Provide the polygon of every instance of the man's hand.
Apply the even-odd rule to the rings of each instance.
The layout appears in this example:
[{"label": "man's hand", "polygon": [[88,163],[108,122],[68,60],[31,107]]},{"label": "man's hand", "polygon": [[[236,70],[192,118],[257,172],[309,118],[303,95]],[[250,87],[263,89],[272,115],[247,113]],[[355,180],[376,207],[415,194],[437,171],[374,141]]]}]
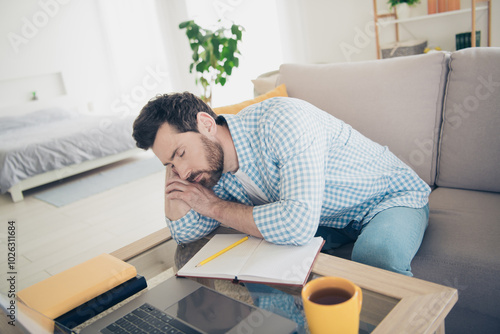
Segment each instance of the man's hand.
[{"label": "man's hand", "polygon": [[166,187],[166,198],[170,200],[179,200],[188,205],[192,209],[202,215],[213,218],[215,206],[223,200],[217,197],[213,191],[197,183],[192,183],[188,181],[180,179],[178,176],[167,180]]},{"label": "man's hand", "polygon": [[[185,216],[190,209],[190,206],[185,202],[179,199],[169,199],[167,193],[165,193],[165,215],[168,219],[173,220],[177,220]],[[179,176],[172,171],[170,167],[166,167],[166,188],[168,184],[174,180],[180,180]]]},{"label": "man's hand", "polygon": [[183,180],[178,177],[172,177],[167,179],[165,200],[174,203],[187,206],[187,210],[184,214],[191,209],[206,217],[212,218],[223,224],[245,233],[258,237],[263,238],[253,219],[253,207],[238,203],[225,201],[221,199],[211,190],[197,183],[193,183]]}]

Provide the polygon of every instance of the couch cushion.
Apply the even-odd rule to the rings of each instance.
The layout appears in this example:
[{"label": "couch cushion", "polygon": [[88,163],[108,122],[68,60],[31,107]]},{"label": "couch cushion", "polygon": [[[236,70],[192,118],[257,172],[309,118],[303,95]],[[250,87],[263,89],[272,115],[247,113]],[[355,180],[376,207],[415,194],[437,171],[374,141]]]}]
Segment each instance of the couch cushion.
[{"label": "couch cushion", "polygon": [[444,118],[442,138],[439,154],[437,183],[439,186],[500,192],[500,137],[499,133],[500,125],[500,48],[472,48],[453,53],[451,56],[449,78],[444,109]]},{"label": "couch cushion", "polygon": [[387,145],[392,152],[414,169],[423,180],[430,184],[434,184],[437,153],[437,146],[441,119],[443,95],[449,54],[440,52],[432,54],[353,63],[317,65],[282,64],[278,83],[285,83],[289,96],[306,100],[349,124],[369,138],[383,145]]},{"label": "couch cushion", "polygon": [[422,245],[418,253],[419,256],[425,256],[429,258],[443,258],[450,262],[460,263],[466,265],[476,265],[488,268],[500,268],[500,194],[447,188],[437,188],[430,194],[430,215],[429,226]]},{"label": "couch cushion", "polygon": [[[500,290],[498,284],[498,277],[500,277],[500,207],[500,194],[447,188],[438,188],[430,194],[430,216],[429,225],[420,248],[412,263],[412,271],[416,277],[457,288],[459,292],[458,302],[448,317],[446,327],[451,333],[493,332],[490,328],[498,328],[500,324]],[[460,315],[465,313],[480,313],[484,318],[482,323],[471,323],[469,316],[464,323]],[[477,328],[490,329],[482,332]]]}]

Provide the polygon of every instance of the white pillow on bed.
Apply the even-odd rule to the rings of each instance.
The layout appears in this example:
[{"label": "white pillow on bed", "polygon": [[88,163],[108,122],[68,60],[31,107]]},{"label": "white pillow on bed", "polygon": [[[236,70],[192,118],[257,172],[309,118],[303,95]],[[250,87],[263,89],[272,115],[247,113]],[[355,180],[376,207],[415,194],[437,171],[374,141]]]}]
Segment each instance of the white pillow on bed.
[{"label": "white pillow on bed", "polygon": [[26,114],[18,116],[12,116],[0,117],[0,133],[12,130],[33,126],[37,126],[43,124],[51,123],[63,120],[74,119],[78,117],[78,113],[76,110],[59,108],[51,108],[39,110]]},{"label": "white pillow on bed", "polygon": [[59,108],[77,111],[83,113],[88,112],[87,108],[85,103],[73,97],[66,95],[57,97],[37,100],[35,101],[27,101],[21,104],[2,107],[0,109],[0,117],[4,117],[19,116],[28,114],[37,111],[46,109]]}]

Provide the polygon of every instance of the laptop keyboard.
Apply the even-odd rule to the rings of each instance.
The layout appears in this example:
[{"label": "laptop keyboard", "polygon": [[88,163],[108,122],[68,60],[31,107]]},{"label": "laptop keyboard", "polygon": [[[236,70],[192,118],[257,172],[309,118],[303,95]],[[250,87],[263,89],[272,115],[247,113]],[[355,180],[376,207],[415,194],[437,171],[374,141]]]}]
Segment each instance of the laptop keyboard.
[{"label": "laptop keyboard", "polygon": [[165,334],[163,333],[172,334],[199,334],[200,332],[189,327],[183,323],[153,306],[147,303],[146,303],[116,321],[100,331],[104,334],[124,334],[126,333],[141,334],[145,333],[150,334]]}]

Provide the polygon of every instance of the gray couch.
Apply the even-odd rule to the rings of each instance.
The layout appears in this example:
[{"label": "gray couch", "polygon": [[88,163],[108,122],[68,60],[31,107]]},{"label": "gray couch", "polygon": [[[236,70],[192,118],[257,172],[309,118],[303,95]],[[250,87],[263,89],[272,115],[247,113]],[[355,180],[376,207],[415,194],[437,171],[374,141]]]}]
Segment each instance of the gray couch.
[{"label": "gray couch", "polygon": [[[374,141],[387,146],[401,159],[414,169],[433,189],[430,198],[430,217],[429,226],[420,249],[412,263],[412,270],[415,277],[457,288],[459,292],[459,300],[446,319],[447,333],[500,333],[500,48],[473,48],[450,53],[443,52],[373,61],[338,64],[285,64],[281,66],[276,84],[286,84],[288,95],[305,100],[343,120]],[[335,255],[350,258],[352,245],[347,245],[338,250]]]}]

